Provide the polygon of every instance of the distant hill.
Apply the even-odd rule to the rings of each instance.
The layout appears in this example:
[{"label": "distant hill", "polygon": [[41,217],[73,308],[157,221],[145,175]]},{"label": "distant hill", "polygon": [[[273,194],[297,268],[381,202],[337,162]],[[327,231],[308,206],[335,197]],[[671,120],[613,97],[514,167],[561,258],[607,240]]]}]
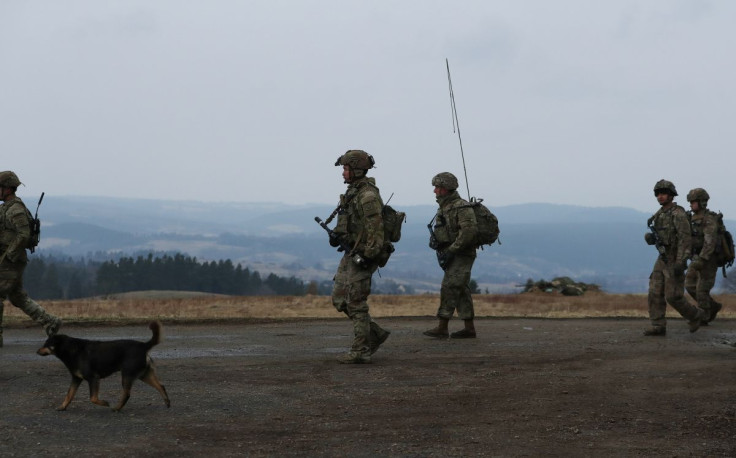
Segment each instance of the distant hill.
[{"label": "distant hill", "polygon": [[[89,256],[97,252],[132,254],[150,251],[181,252],[202,260],[228,259],[260,271],[293,276],[306,280],[330,281],[341,255],[328,245],[324,231],[314,222],[315,215],[324,218],[334,209],[328,205],[292,205],[273,203],[213,203],[91,197],[47,196],[39,213],[42,220],[42,240],[38,253],[61,254],[74,257]],[[631,209],[618,207],[596,208],[538,203],[492,207],[501,222],[501,243],[480,251],[473,273],[481,288],[494,292],[507,292],[529,279],[550,279],[557,276],[569,276],[580,281],[599,284],[609,292],[646,292],[647,277],[656,256],[655,250],[643,242],[648,214]],[[427,246],[428,233],[426,226],[436,210],[435,204],[400,207],[408,214],[402,237],[390,262],[375,278],[376,282],[390,281],[413,286],[418,292],[438,290],[441,276],[434,254]]]}]

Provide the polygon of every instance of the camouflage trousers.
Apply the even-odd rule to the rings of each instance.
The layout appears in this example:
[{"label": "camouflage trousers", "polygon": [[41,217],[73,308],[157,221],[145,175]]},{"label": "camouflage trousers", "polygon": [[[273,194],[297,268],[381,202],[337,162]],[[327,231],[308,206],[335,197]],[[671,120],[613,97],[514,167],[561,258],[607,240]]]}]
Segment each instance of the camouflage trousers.
[{"label": "camouflage trousers", "polygon": [[703,267],[699,270],[689,269],[685,278],[685,287],[690,296],[697,301],[699,307],[709,314],[713,305],[718,304],[709,293],[715,285],[718,269],[717,262],[710,260],[704,263]]},{"label": "camouflage trousers", "polygon": [[661,327],[666,327],[666,307],[668,303],[684,318],[689,321],[695,320],[700,312],[699,308],[690,304],[684,295],[684,287],[685,277],[684,273],[678,273],[674,271],[673,265],[666,263],[659,257],[655,263],[653,270],[649,278],[648,302],[649,316],[652,326]]},{"label": "camouflage trousers", "polygon": [[0,268],[0,338],[2,335],[2,326],[3,308],[2,301],[8,299],[14,306],[19,308],[32,319],[40,324],[45,325],[53,321],[56,317],[47,313],[39,304],[32,300],[24,290],[22,281],[25,264],[21,264],[13,265],[6,262]]},{"label": "camouflage trousers", "polygon": [[444,274],[441,286],[440,305],[437,313],[437,317],[443,319],[451,319],[455,310],[459,319],[468,320],[474,318],[474,311],[473,302],[469,285],[472,268],[475,260],[475,256],[462,255],[456,254]]},{"label": "camouflage trousers", "polygon": [[385,331],[372,320],[369,313],[368,297],[371,291],[371,282],[372,276],[378,265],[371,265],[365,268],[355,264],[349,256],[343,255],[333,281],[332,302],[337,311],[346,314],[353,324],[354,337],[351,347],[351,352],[362,355],[370,355],[371,342],[376,341]]}]

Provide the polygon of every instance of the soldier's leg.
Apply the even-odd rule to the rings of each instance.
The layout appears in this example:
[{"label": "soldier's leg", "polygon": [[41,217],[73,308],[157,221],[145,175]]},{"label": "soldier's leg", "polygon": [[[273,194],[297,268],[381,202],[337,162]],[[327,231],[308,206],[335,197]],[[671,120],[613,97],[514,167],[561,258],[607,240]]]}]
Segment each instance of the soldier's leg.
[{"label": "soldier's leg", "polygon": [[684,296],[684,284],[685,278],[684,274],[679,274],[670,269],[664,269],[665,289],[665,294],[666,302],[673,306],[688,322],[690,328],[690,332],[695,332],[700,326],[702,320],[706,319],[705,313],[699,308],[689,303]]},{"label": "soldier's leg", "polygon": [[459,294],[454,286],[456,274],[455,275],[456,258],[445,271],[441,285],[440,298],[440,304],[436,315],[439,321],[437,326],[423,332],[424,335],[435,338],[445,338],[449,337],[448,324],[454,313]]},{"label": "soldier's leg", "polygon": [[390,332],[384,329],[380,326],[375,321],[371,320],[370,323],[370,355],[374,354],[385,341],[386,341],[390,334]]},{"label": "soldier's leg", "polygon": [[685,278],[685,288],[687,292],[693,299],[697,301],[697,287],[700,275],[698,271],[693,269],[688,269]]},{"label": "soldier's leg", "polygon": [[456,303],[456,307],[458,318],[464,320],[464,329],[451,334],[451,338],[475,338],[476,334],[474,326],[474,310],[472,296],[469,284],[471,277],[472,267],[476,257],[470,256],[457,256],[453,262],[457,264],[457,281],[456,286],[459,294]]},{"label": "soldier's leg", "polygon": [[666,328],[666,305],[664,287],[664,276],[663,271],[664,263],[658,259],[655,263],[653,270],[649,277],[648,298],[648,311],[651,324],[651,328],[645,330],[645,335],[664,335]]},{"label": "soldier's leg", "polygon": [[57,333],[62,324],[61,319],[49,313],[37,303],[31,299],[23,289],[23,284],[22,279],[25,266],[18,269],[0,271],[1,284],[0,290],[5,292],[10,302],[15,306],[19,308],[34,321],[40,323],[43,327],[47,335],[51,336]]},{"label": "soldier's leg", "polygon": [[332,302],[337,311],[347,313],[348,289],[348,273],[347,268],[349,260],[347,256],[343,256],[333,279]]},{"label": "soldier's leg", "polygon": [[55,335],[59,330],[62,324],[62,320],[56,316],[48,312],[36,302],[29,297],[25,291],[16,289],[9,294],[9,299],[12,304],[20,309],[34,321],[42,325],[47,335],[50,336]]},{"label": "soldier's leg", "polygon": [[702,268],[699,273],[699,279],[696,290],[697,294],[696,298],[699,306],[706,314],[705,324],[713,320],[722,306],[714,300],[710,293],[716,282],[718,267],[714,262],[707,262]]},{"label": "soldier's leg", "polygon": [[343,363],[370,363],[370,326],[371,320],[367,300],[370,293],[372,271],[355,265],[351,263],[347,265],[347,297],[346,312],[353,324],[354,337],[350,352],[337,359]]}]

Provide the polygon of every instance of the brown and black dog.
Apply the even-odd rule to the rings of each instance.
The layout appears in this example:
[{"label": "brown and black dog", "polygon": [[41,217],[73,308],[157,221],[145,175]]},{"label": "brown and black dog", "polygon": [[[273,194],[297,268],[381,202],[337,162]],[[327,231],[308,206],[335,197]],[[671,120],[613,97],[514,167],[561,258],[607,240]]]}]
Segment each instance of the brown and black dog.
[{"label": "brown and black dog", "polygon": [[157,389],[163,398],[166,406],[170,408],[170,401],[164,387],[158,379],[153,362],[148,353],[161,339],[161,324],[153,321],[149,326],[153,334],[148,343],[129,339],[108,341],[95,341],[76,338],[58,334],[48,338],[37,354],[44,356],[54,355],[64,363],[72,377],[71,385],[64,400],[57,410],[65,410],[74,397],[83,379],[89,383],[91,401],[97,405],[109,406],[109,402],[98,399],[100,380],[120,370],[122,377],[123,392],[118,404],[112,410],[119,411],[128,401],[133,383],[137,378]]}]

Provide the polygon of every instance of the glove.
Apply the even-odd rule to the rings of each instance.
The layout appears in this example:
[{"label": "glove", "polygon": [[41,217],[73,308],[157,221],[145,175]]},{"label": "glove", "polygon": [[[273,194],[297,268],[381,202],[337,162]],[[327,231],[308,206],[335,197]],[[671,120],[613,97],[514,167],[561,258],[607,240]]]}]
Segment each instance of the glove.
[{"label": "glove", "polygon": [[647,244],[650,245],[655,245],[656,241],[654,236],[655,235],[650,232],[646,232],[648,233],[645,233],[644,238]]},{"label": "glove", "polygon": [[339,240],[339,236],[333,232],[329,234],[329,242],[332,247],[336,247],[340,246]]},{"label": "glove", "polygon": [[429,242],[429,246],[432,250],[436,250],[439,248],[439,244],[437,241],[436,237],[430,237]]},{"label": "glove", "polygon": [[695,256],[694,256],[691,263],[690,264],[690,268],[694,270],[699,271],[703,268],[704,264],[704,260],[697,255]]}]

